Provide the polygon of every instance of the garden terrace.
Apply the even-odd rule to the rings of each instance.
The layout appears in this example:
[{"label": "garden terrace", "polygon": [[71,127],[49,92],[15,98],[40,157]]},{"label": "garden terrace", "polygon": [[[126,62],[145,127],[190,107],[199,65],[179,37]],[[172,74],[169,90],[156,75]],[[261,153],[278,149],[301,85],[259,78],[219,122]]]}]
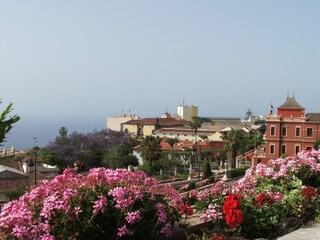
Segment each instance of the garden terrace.
[{"label": "garden terrace", "polygon": [[[41,239],[46,240],[63,239],[157,239],[167,237],[171,239],[186,239],[185,233],[189,234],[189,239],[199,240],[216,239],[272,239],[288,233],[295,226],[300,226],[301,219],[308,221],[308,216],[318,219],[320,175],[320,166],[319,161],[320,151],[303,151],[296,156],[273,160],[267,165],[260,164],[247,170],[245,176],[239,180],[228,183],[220,181],[205,189],[192,190],[182,195],[168,184],[160,186],[157,180],[147,177],[145,173],[140,171],[132,172],[123,169],[113,170],[102,168],[93,169],[85,176],[76,173],[73,169],[69,169],[51,181],[43,181],[38,186],[18,199],[4,205],[0,214],[0,232],[4,235],[3,239]],[[207,232],[201,232],[202,225],[208,227]]]}]

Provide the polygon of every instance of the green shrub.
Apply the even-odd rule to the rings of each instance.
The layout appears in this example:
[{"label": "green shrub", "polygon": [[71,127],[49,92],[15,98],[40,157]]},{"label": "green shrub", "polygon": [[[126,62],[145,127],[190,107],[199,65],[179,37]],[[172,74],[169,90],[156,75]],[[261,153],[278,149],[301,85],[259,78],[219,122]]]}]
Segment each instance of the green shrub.
[{"label": "green shrub", "polygon": [[215,181],[215,173],[211,173],[213,174],[209,177],[209,183],[214,183]]},{"label": "green shrub", "polygon": [[194,182],[190,182],[188,188],[189,191],[195,189],[196,189],[196,183]]},{"label": "green shrub", "polygon": [[202,179],[205,180],[203,179],[208,179],[212,174],[211,167],[209,161],[206,161],[203,172]]},{"label": "green shrub", "polygon": [[239,168],[228,170],[227,169],[227,174],[228,178],[233,178],[245,175],[245,173],[248,168],[249,167],[241,167],[243,168]]},{"label": "green shrub", "polygon": [[9,201],[11,201],[15,199],[19,199],[18,198],[26,193],[27,189],[26,187],[21,187],[15,190],[8,190],[4,192],[5,197],[9,199]]}]

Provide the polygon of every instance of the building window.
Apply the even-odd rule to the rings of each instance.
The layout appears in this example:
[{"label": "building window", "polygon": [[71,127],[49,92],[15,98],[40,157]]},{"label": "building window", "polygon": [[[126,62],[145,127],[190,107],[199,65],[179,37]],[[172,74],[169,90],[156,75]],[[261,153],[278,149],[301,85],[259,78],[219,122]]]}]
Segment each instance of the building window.
[{"label": "building window", "polygon": [[314,129],[310,128],[307,128],[307,137],[312,137],[312,130]]},{"label": "building window", "polygon": [[281,146],[281,154],[286,154],[286,145],[284,144],[282,145]]},{"label": "building window", "polygon": [[310,147],[306,147],[306,149],[307,151],[312,150],[312,147],[308,146]]},{"label": "building window", "polygon": [[301,128],[300,127],[296,127],[295,135],[296,137],[300,137],[301,133]]},{"label": "building window", "polygon": [[274,154],[275,152],[275,145],[274,144],[270,144],[270,154]]},{"label": "building window", "polygon": [[275,126],[271,126],[270,130],[270,134],[271,136],[275,136]]},{"label": "building window", "polygon": [[287,136],[287,127],[282,127],[282,136]]},{"label": "building window", "polygon": [[295,154],[298,154],[300,151],[300,145],[296,145],[295,148]]}]

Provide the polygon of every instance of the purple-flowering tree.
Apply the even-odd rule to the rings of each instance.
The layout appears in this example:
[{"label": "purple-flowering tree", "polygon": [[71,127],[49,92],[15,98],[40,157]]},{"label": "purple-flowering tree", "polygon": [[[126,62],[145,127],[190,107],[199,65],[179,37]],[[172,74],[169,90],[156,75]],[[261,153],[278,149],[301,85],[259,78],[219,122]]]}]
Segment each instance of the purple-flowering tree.
[{"label": "purple-flowering tree", "polygon": [[[68,167],[73,167],[76,162],[78,168],[83,169],[89,169],[93,167],[98,167],[102,166],[102,161],[107,151],[111,148],[116,145],[121,144],[127,145],[131,147],[131,141],[129,137],[126,133],[122,132],[114,131],[109,129],[105,130],[95,131],[86,134],[74,132],[69,135],[67,133],[67,129],[60,128],[60,135],[56,137],[55,141],[49,143],[45,150],[46,154],[43,159],[51,163],[54,162],[51,157],[54,156],[57,161],[55,162],[63,168]],[[48,154],[49,151],[55,154]]]}]

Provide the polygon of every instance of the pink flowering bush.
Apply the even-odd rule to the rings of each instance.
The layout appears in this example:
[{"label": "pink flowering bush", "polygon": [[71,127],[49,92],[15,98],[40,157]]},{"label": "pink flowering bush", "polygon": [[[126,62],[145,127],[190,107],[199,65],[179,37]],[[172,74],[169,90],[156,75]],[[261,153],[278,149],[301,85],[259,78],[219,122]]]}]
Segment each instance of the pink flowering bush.
[{"label": "pink flowering bush", "polygon": [[123,169],[113,170],[102,168],[90,169],[89,175],[85,176],[78,174],[72,169],[68,169],[51,181],[43,181],[35,188],[18,199],[4,205],[0,214],[0,232],[6,235],[7,239],[37,239],[41,240],[66,239],[154,239],[161,235],[170,235],[170,225],[178,220],[178,204],[181,200],[179,195],[171,186],[159,187],[155,179],[147,178],[146,174],[140,171],[132,172]]},{"label": "pink flowering bush", "polygon": [[213,225],[209,235],[206,231],[206,236],[222,236],[225,238],[240,235],[250,239],[257,238],[273,238],[286,233],[287,229],[299,226],[300,222],[307,216],[317,211],[320,200],[319,196],[320,182],[320,151],[302,151],[296,156],[271,160],[268,165],[260,164],[247,170],[245,176],[238,181],[231,184],[220,182],[216,184],[212,187],[196,193],[192,193],[192,196],[197,198],[196,207],[203,212],[200,217],[201,222],[211,221]]}]

